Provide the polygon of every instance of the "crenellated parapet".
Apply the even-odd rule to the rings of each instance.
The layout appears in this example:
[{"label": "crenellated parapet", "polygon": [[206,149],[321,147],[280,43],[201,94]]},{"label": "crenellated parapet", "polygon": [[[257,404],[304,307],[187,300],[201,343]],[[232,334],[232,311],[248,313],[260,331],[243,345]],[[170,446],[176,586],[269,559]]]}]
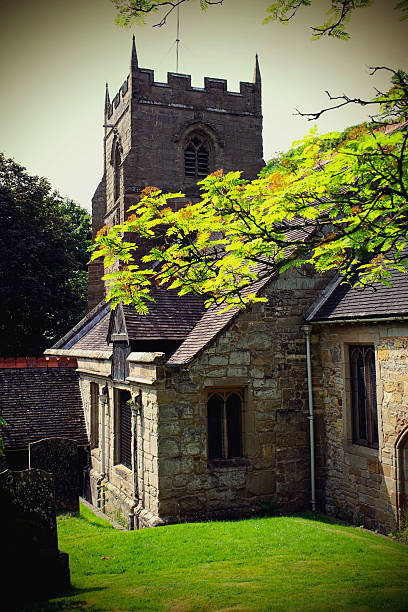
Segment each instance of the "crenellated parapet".
[{"label": "crenellated parapet", "polygon": [[192,87],[190,75],[168,72],[166,83],[156,82],[154,76],[154,71],[150,69],[139,68],[136,49],[135,40],[133,40],[130,69],[130,73],[111,102],[108,93],[105,102],[105,121],[111,125],[115,124],[128,107],[130,99],[142,104],[146,104],[212,112],[261,116],[261,77],[259,68],[258,57],[256,56],[253,82],[240,82],[239,92],[228,91],[227,80],[210,77],[204,77],[204,87]]},{"label": "crenellated parapet", "polygon": [[256,83],[240,82],[240,92],[228,91],[227,80],[209,77],[204,77],[204,87],[195,87],[191,85],[191,75],[168,72],[167,83],[158,82],[154,81],[154,71],[149,69],[138,69],[136,73],[129,75],[113,99],[105,109],[105,119],[112,123],[116,121],[126,109],[130,100],[130,90],[132,89],[132,98],[137,100],[141,104],[148,104],[168,106],[213,112],[260,115],[261,111],[260,96],[260,86]]}]

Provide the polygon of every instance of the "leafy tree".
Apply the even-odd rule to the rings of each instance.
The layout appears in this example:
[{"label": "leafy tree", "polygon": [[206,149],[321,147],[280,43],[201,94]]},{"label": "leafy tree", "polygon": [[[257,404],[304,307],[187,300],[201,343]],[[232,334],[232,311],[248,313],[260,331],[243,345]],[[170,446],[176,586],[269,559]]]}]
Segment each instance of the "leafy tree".
[{"label": "leafy tree", "polygon": [[[159,27],[165,24],[169,15],[179,6],[188,0],[111,0],[118,11],[116,22],[122,26],[127,27],[135,23],[144,24],[146,15],[150,13],[154,13],[161,12],[161,20],[154,25]],[[223,0],[199,0],[200,7],[204,12],[210,5],[223,4]]]},{"label": "leafy tree", "polygon": [[[200,182],[203,190],[201,201],[174,212],[169,203],[182,194],[164,194],[155,188],[146,188],[140,202],[130,209],[132,213],[125,223],[99,233],[93,258],[104,256],[106,267],[119,262],[121,269],[106,276],[110,286],[109,298],[114,302],[134,303],[139,312],[147,312],[150,284],[155,281],[180,290],[180,295],[191,291],[207,296],[207,304],[245,305],[260,299],[250,287],[256,282],[294,267],[311,264],[319,273],[335,269],[352,283],[365,284],[380,281],[387,283],[393,269],[407,271],[408,215],[408,161],[407,154],[408,74],[387,69],[392,77],[392,86],[386,94],[379,93],[372,102],[380,106],[380,114],[369,123],[347,131],[342,135],[335,132],[320,136],[314,130],[287,153],[272,161],[254,182],[242,180],[238,171],[224,175],[221,169]],[[134,255],[137,245],[122,238],[132,232],[153,241],[150,253],[141,259],[145,267],[137,265]]]},{"label": "leafy tree", "polygon": [[[351,37],[345,28],[349,23],[353,13],[356,9],[365,8],[373,4],[373,0],[327,0],[323,3],[319,0],[319,9],[324,5],[326,9],[324,22],[320,25],[311,27],[314,39],[318,39],[324,36],[331,36],[342,39],[347,39]],[[266,9],[269,14],[264,20],[264,24],[272,20],[277,20],[284,24],[288,24],[296,15],[301,8],[317,4],[316,0],[284,0],[277,0]],[[408,0],[401,0],[394,3],[393,9],[402,11],[401,19],[406,19],[408,16]]]},{"label": "leafy tree", "polygon": [[[270,161],[258,179],[249,183],[241,179],[239,172],[224,174],[221,169],[201,182],[202,200],[174,212],[169,203],[183,194],[164,194],[156,188],[147,188],[126,222],[111,229],[105,228],[97,237],[93,258],[104,257],[106,266],[112,270],[105,277],[110,285],[109,298],[114,306],[120,301],[134,304],[139,312],[147,313],[151,282],[179,289],[180,294],[193,292],[207,296],[207,305],[217,303],[243,306],[264,299],[256,295],[256,283],[293,267],[312,265],[319,273],[335,269],[351,284],[388,283],[393,269],[407,272],[408,226],[407,129],[408,105],[408,76],[404,71],[375,66],[372,75],[381,70],[390,72],[391,86],[387,92],[378,92],[373,100],[328,95],[333,105],[310,114],[298,113],[310,119],[318,119],[322,114],[349,104],[358,104],[378,110],[369,123],[346,130],[343,134],[331,133],[320,136],[314,130],[288,152]],[[325,24],[313,28],[315,39],[325,35],[348,38],[345,28],[354,10],[371,4],[370,0],[328,0],[329,10]],[[311,5],[311,0],[280,0],[269,7],[267,21],[274,19],[284,22],[291,20],[300,8]],[[152,247],[139,266],[134,257],[137,245],[128,238],[131,232],[152,240]],[[145,2],[146,10],[158,10],[167,2]],[[403,0],[394,6],[407,16],[408,0]],[[127,5],[129,16],[137,3],[119,1],[119,5]],[[171,2],[173,8],[182,2]]]},{"label": "leafy tree", "polygon": [[[361,8],[365,8],[373,4],[373,0],[314,0],[276,0],[267,9],[268,16],[264,20],[264,24],[272,20],[277,20],[284,24],[289,23],[296,15],[300,9],[319,3],[319,8],[326,7],[324,22],[318,26],[311,26],[315,38],[320,38],[326,35],[348,40],[349,35],[345,30],[355,10]],[[116,22],[120,25],[127,27],[135,23],[145,23],[146,14],[160,12],[161,18],[154,26],[163,26],[171,12],[176,8],[189,0],[111,0],[118,10]],[[401,20],[408,17],[408,0],[400,0],[394,4],[394,8],[402,12]],[[210,5],[223,4],[223,0],[199,0],[201,9],[206,10]]]},{"label": "leafy tree", "polygon": [[62,198],[57,192],[53,192],[46,179],[28,175],[22,166],[0,153],[0,355],[5,357],[18,356],[38,356],[58,338],[68,331],[84,313],[86,305],[87,270],[87,248],[91,242],[90,215],[73,201]]}]

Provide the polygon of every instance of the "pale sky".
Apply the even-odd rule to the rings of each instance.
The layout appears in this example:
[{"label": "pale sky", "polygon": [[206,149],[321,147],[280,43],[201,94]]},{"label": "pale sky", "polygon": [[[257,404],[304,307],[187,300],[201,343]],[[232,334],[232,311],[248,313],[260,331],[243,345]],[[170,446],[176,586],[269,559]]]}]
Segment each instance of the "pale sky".
[{"label": "pale sky", "polygon": [[[173,16],[163,28],[151,28],[151,18],[147,25],[124,30],[114,24],[115,10],[109,0],[22,0],[15,2],[0,0],[0,80],[2,92],[0,103],[0,150],[26,167],[29,173],[47,177],[54,188],[89,209],[92,195],[102,175],[103,115],[105,84],[108,80],[112,99],[128,74],[132,33],[136,35],[139,66],[155,70],[155,81],[166,82],[168,71],[175,71],[176,20]],[[278,151],[287,150],[293,141],[307,133],[313,124],[293,115],[296,107],[305,112],[318,110],[326,104],[325,89],[336,95],[346,93],[351,96],[373,97],[374,87],[387,88],[386,76],[369,77],[368,66],[377,65],[408,69],[408,21],[400,22],[392,0],[376,0],[373,7],[357,11],[349,28],[353,38],[346,42],[333,39],[313,41],[307,26],[320,24],[327,0],[313,0],[313,8],[303,8],[297,20],[285,27],[277,23],[261,24],[271,0],[224,0],[223,6],[210,7],[205,14],[198,9],[198,0],[193,0],[180,8],[181,38],[179,72],[192,75],[192,85],[203,86],[203,76],[227,78],[229,91],[239,91],[239,81],[252,81],[255,53],[259,55],[263,92],[264,138],[264,157],[266,161]],[[331,113],[317,123],[320,132],[340,130],[367,117],[368,109],[355,108]]]}]

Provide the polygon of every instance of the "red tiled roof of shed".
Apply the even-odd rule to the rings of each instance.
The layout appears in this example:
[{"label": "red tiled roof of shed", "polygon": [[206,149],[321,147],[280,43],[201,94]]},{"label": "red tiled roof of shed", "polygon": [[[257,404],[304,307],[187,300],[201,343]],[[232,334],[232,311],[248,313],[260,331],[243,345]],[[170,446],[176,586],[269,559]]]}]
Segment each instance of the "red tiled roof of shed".
[{"label": "red tiled roof of shed", "polygon": [[81,445],[87,445],[88,441],[77,372],[72,368],[57,367],[53,368],[33,368],[0,369],[0,415],[7,421],[7,426],[2,428],[6,451],[27,447],[29,443],[48,437],[64,437],[74,439]]}]

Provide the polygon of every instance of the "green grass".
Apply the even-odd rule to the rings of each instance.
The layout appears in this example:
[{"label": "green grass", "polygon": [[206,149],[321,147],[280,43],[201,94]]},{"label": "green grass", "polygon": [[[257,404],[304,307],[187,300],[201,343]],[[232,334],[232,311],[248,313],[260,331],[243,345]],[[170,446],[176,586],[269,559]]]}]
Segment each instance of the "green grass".
[{"label": "green grass", "polygon": [[119,532],[102,519],[96,517],[87,509],[82,507],[80,517],[59,518],[59,548],[69,553],[73,591],[30,609],[43,610],[129,610],[186,612],[216,610],[220,611],[309,610],[408,611],[408,547],[357,528],[333,523],[320,516],[273,517],[230,522],[213,522],[177,525],[133,532]]}]

